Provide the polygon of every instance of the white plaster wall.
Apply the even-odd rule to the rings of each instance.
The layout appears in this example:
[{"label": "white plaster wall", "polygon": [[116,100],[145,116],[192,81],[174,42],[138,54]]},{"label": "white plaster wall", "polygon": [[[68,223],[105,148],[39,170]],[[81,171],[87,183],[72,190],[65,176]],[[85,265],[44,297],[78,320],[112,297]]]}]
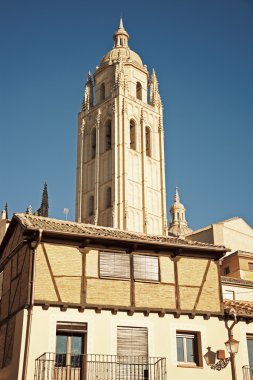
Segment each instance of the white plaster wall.
[{"label": "white plaster wall", "polygon": [[[56,325],[57,321],[76,322],[86,322],[88,325],[88,337],[87,352],[95,354],[116,354],[117,350],[117,326],[125,326],[148,327],[149,356],[162,357],[166,357],[167,365],[168,380],[172,379],[183,380],[189,379],[210,380],[220,379],[225,380],[231,380],[230,364],[220,372],[212,370],[204,363],[203,368],[183,368],[177,367],[176,340],[176,330],[197,331],[201,332],[202,350],[203,356],[207,351],[207,347],[211,347],[211,350],[216,352],[219,349],[225,349],[224,343],[228,338],[224,323],[216,318],[212,318],[205,320],[201,317],[197,317],[192,320],[185,316],[176,319],[171,315],[166,315],[162,318],[155,314],[150,314],[147,318],[140,313],[129,316],[125,312],[120,312],[116,315],[112,315],[111,312],[102,311],[101,314],[97,314],[92,310],[86,310],[81,314],[77,310],[69,309],[65,312],[58,311],[58,308],[50,308],[46,311],[39,307],[35,307],[33,315],[33,320],[29,361],[28,380],[33,380],[34,367],[35,359],[45,352],[49,351],[54,352],[56,341]],[[242,366],[248,363],[246,340],[246,334],[249,333],[253,334],[253,326],[240,322],[234,329],[234,338],[240,341],[240,346],[239,351],[236,357],[238,380],[242,380]]]}]

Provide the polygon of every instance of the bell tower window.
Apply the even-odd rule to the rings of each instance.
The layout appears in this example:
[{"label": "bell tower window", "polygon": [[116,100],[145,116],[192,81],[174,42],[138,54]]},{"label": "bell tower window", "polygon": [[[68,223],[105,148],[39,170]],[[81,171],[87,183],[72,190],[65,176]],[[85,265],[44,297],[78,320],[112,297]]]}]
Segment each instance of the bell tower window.
[{"label": "bell tower window", "polygon": [[108,187],[106,191],[106,208],[111,208],[112,204],[111,193],[111,187]]},{"label": "bell tower window", "polygon": [[91,158],[95,158],[96,152],[96,132],[95,127],[92,131],[91,136]]},{"label": "bell tower window", "polygon": [[136,98],[140,100],[142,100],[142,86],[140,82],[137,82],[136,87]]},{"label": "bell tower window", "polygon": [[136,150],[136,131],[135,124],[134,120],[131,120],[130,123],[130,149]]},{"label": "bell tower window", "polygon": [[88,206],[89,216],[95,215],[94,214],[94,196],[92,196],[94,195],[90,196]]},{"label": "bell tower window", "polygon": [[145,129],[146,145],[146,155],[150,157],[151,157],[151,132],[149,127],[146,127]]},{"label": "bell tower window", "polygon": [[101,102],[105,100],[105,85],[103,82],[100,87],[100,100]]},{"label": "bell tower window", "polygon": [[105,143],[106,147],[106,151],[111,149],[111,121],[109,120],[106,124],[106,145]]}]

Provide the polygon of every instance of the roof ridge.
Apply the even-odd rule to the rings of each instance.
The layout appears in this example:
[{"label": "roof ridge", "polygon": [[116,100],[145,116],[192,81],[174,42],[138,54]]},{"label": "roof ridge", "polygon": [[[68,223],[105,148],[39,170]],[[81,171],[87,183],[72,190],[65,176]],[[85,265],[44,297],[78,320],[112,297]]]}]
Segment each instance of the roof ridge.
[{"label": "roof ridge", "polygon": [[[143,241],[151,242],[164,243],[175,243],[191,247],[206,247],[212,249],[227,249],[223,246],[215,245],[207,243],[199,242],[191,240],[187,240],[173,236],[167,235],[158,235],[146,234],[142,232],[129,231],[118,229],[111,227],[99,226],[91,224],[75,222],[33,215],[20,213],[16,213],[14,216],[22,225],[26,227],[41,228],[47,229],[51,231],[56,231],[58,226],[60,231],[60,227],[71,227],[70,230],[64,230],[61,232],[72,233],[89,233],[104,232],[105,236],[112,237],[120,237],[128,239],[132,238],[137,240],[138,238]],[[38,223],[33,223],[35,221]]]}]

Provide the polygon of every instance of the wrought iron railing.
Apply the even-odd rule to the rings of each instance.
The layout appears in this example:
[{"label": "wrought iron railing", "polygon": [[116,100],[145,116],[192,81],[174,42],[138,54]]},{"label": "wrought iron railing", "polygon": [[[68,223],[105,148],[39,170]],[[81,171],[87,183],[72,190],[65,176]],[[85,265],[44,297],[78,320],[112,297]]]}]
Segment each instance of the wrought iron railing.
[{"label": "wrought iron railing", "polygon": [[242,367],[243,373],[243,380],[253,380],[253,366],[250,366],[246,365]]},{"label": "wrought iron railing", "polygon": [[91,354],[83,355],[85,354],[78,355],[49,353],[45,353],[35,360],[35,380],[166,380],[166,358],[148,357],[119,356],[111,355]]}]

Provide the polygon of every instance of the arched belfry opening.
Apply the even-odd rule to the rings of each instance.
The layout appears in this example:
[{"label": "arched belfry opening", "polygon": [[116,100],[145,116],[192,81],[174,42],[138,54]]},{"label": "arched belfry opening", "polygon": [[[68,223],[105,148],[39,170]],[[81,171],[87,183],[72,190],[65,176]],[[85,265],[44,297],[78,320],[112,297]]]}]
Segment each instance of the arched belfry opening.
[{"label": "arched belfry opening", "polygon": [[103,82],[100,86],[100,100],[101,102],[105,100],[105,85]]},{"label": "arched belfry opening", "polygon": [[95,158],[96,152],[96,130],[94,127],[91,133],[91,158]]},{"label": "arched belfry opening", "polygon": [[149,127],[147,126],[146,125],[145,131],[146,153],[147,156],[151,157],[151,131]]},{"label": "arched belfry opening", "polygon": [[136,124],[134,120],[132,118],[130,121],[130,131],[129,129],[130,135],[130,149],[136,150]]},{"label": "arched belfry opening", "polygon": [[140,82],[137,82],[136,87],[136,98],[140,100],[142,100],[142,86]]}]

